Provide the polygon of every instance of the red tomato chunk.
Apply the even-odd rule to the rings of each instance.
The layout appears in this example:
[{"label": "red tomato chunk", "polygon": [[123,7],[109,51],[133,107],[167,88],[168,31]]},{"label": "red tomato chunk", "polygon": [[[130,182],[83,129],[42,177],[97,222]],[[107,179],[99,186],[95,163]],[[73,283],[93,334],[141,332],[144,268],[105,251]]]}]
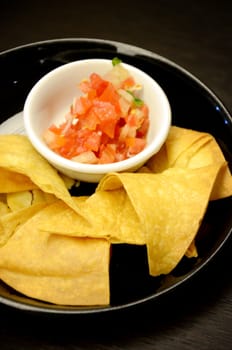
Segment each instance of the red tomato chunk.
[{"label": "red tomato chunk", "polygon": [[121,161],[133,156],[142,151],[146,145],[146,137],[149,126],[149,111],[147,106],[136,96],[141,88],[121,65],[117,64],[104,78],[93,72],[89,78],[81,81],[79,85],[82,95],[74,100],[69,111],[65,117],[65,121],[59,126],[52,125],[45,131],[44,136],[45,141],[50,148],[57,153],[65,158],[84,163],[97,164],[111,163]]}]

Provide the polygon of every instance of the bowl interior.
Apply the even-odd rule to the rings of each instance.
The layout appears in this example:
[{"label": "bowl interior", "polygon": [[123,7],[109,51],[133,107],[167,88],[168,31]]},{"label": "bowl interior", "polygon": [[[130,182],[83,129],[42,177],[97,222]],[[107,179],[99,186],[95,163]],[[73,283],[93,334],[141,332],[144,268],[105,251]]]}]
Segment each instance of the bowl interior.
[{"label": "bowl interior", "polygon": [[[132,64],[151,75],[160,85],[167,95],[170,102],[172,113],[172,124],[201,131],[208,132],[214,135],[221,147],[230,166],[232,165],[232,121],[229,113],[217,97],[197,79],[180,67],[169,61],[150,52],[122,44],[108,41],[79,39],[75,40],[58,40],[31,45],[6,52],[0,55],[0,70],[1,74],[0,89],[2,100],[0,115],[1,123],[16,113],[22,111],[26,97],[32,87],[42,76],[58,66],[75,60],[87,58],[111,58],[118,56],[126,63]],[[149,300],[153,300],[182,284],[201,269],[209,262],[227,240],[231,232],[232,224],[231,210],[232,204],[232,198],[210,203],[197,237],[197,242],[199,253],[199,257],[195,259],[183,259],[177,267],[171,274],[157,278],[149,277],[147,273],[146,254],[144,247],[135,247],[123,245],[114,247],[110,268],[111,276],[111,303],[110,307],[89,308],[67,307],[53,305],[28,298],[17,293],[3,283],[0,283],[0,301],[14,307],[40,312],[78,314],[117,310],[137,305]],[[94,191],[95,185],[83,183],[76,189],[74,195],[89,194]]]}]

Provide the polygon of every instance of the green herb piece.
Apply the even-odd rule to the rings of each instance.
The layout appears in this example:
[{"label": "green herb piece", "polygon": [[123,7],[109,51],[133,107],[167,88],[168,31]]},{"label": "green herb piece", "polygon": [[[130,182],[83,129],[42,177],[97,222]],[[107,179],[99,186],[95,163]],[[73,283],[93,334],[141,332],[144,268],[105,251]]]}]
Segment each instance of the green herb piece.
[{"label": "green herb piece", "polygon": [[114,57],[112,60],[112,65],[115,66],[121,63],[122,62],[121,59],[117,58],[119,57]]},{"label": "green herb piece", "polygon": [[134,97],[133,103],[134,103],[136,107],[142,107],[144,103],[143,100],[142,100],[138,98]]},{"label": "green herb piece", "polygon": [[144,103],[144,101],[139,98],[135,97],[132,91],[128,90],[126,90],[129,94],[133,96],[133,102],[136,108],[137,107],[142,107]]}]

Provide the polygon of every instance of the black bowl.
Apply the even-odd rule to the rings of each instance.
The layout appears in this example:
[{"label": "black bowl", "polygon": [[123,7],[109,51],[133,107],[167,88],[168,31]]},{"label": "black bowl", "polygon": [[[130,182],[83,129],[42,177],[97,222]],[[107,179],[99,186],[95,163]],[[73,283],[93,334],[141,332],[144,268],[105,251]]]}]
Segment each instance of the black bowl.
[{"label": "black bowl", "polygon": [[[56,67],[74,60],[90,58],[106,58],[111,59],[116,56],[120,57],[124,62],[138,67],[155,78],[164,90],[169,99],[172,111],[172,124],[183,127],[211,133],[215,137],[222,149],[230,167],[232,163],[232,120],[229,113],[214,93],[195,77],[181,67],[170,61],[151,52],[133,46],[111,41],[91,39],[65,39],[41,42],[12,49],[0,54],[0,93],[1,97],[0,124],[14,115],[22,111],[27,94],[38,79]],[[199,256],[191,259],[183,258],[171,274],[154,278],[148,275],[146,253],[145,248],[140,246],[120,245],[114,245],[110,268],[111,298],[111,306],[103,307],[82,307],[58,306],[26,297],[16,292],[3,283],[0,283],[0,302],[13,307],[29,311],[64,314],[84,314],[111,311],[132,307],[155,299],[176,288],[198,272],[210,261],[221,248],[231,234],[232,224],[232,197],[210,203],[203,221],[196,238]],[[77,194],[90,194],[94,189],[94,185],[82,183]]]}]

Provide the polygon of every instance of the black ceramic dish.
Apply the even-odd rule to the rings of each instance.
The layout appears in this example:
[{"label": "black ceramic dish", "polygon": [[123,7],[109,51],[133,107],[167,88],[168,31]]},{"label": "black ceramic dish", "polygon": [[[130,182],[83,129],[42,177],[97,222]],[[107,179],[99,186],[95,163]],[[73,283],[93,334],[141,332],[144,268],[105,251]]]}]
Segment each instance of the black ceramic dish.
[{"label": "black ceramic dish", "polygon": [[[32,86],[45,74],[56,67],[74,60],[89,58],[111,58],[118,56],[126,63],[133,64],[155,78],[167,94],[171,105],[172,113],[172,124],[201,131],[208,132],[215,136],[223,151],[228,162],[232,166],[232,120],[229,113],[215,94],[196,78],[179,66],[170,61],[151,52],[132,46],[116,42],[91,39],[64,39],[41,42],[6,51],[0,54],[0,94],[1,98],[0,119],[0,124],[22,110],[27,95]],[[106,307],[67,307],[58,306],[28,298],[14,291],[3,283],[0,282],[0,302],[16,308],[38,312],[66,314],[84,314],[118,310],[134,306],[155,299],[182,284],[206,265],[220,249],[229,237],[232,227],[232,198],[211,202],[197,236],[197,242],[199,257],[195,259],[184,258],[170,275],[153,278],[148,276],[145,248],[125,245],[114,245],[110,268],[111,284],[111,305]],[[95,189],[90,185],[82,184],[78,193],[89,194]]]}]

